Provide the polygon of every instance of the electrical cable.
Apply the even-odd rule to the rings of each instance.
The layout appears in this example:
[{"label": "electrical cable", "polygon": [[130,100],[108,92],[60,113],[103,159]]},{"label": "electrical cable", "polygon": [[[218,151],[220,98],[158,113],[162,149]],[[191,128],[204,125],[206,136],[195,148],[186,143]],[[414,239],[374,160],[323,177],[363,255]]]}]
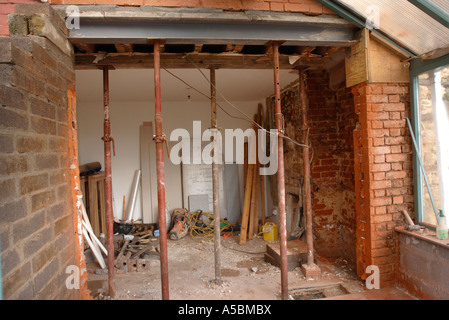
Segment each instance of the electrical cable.
[{"label": "electrical cable", "polygon": [[[204,96],[208,99],[210,100],[211,98],[207,95],[201,91],[191,85],[185,81],[181,78],[171,72],[166,69],[164,69],[164,70],[175,78],[182,82],[200,94]],[[227,112],[222,106],[217,103],[217,106],[224,112],[229,116],[232,118],[239,119],[239,120],[248,121],[247,119],[239,117],[234,116]]]},{"label": "electrical cable", "polygon": [[[245,118],[234,116],[227,112],[221,105],[217,103],[217,106],[222,110],[229,116],[233,118],[242,120],[247,121],[251,123],[259,128],[269,135],[277,135],[280,133],[273,133],[264,128],[228,100],[220,90],[213,84],[211,82],[207,77],[195,63],[187,57],[187,59],[192,63],[193,63],[198,70],[203,76],[209,84],[213,86],[216,90],[228,104],[242,114]],[[206,94],[199,90],[171,72],[164,68],[165,71],[180,81],[205,97],[210,100],[211,98]],[[298,142],[289,137],[284,134],[284,130],[282,130],[282,138],[287,140],[298,146],[305,148],[310,148],[310,146],[305,145]]]},{"label": "electrical cable", "polygon": [[[196,240],[201,239],[201,240],[214,237],[213,217],[211,213],[203,212],[200,210],[193,213],[188,213],[188,222],[190,230],[190,236]],[[220,233],[230,229],[233,230],[234,224],[230,224],[227,220],[220,219],[221,223],[220,226]],[[240,250],[222,245],[224,248],[235,251],[248,254],[254,254],[256,255],[263,254],[266,252],[252,252]],[[203,214],[206,218],[206,223],[202,217]],[[222,227],[221,224],[225,224]]]},{"label": "electrical cable", "polygon": [[[213,215],[210,213],[206,213],[200,210],[188,214],[188,220],[190,231],[190,236],[194,239],[214,238],[214,224]],[[226,220],[220,218],[220,233],[221,233],[229,229],[233,230],[233,224],[231,224]],[[202,218],[204,215],[205,219]]]}]

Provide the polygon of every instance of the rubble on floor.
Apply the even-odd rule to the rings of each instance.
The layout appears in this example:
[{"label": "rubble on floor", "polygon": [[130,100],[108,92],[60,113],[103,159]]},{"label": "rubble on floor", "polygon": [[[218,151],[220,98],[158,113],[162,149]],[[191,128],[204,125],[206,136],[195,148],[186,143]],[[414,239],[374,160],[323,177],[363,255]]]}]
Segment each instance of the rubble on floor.
[{"label": "rubble on floor", "polygon": [[154,228],[152,226],[146,230],[140,231],[136,230],[132,233],[127,235],[123,234],[114,235],[114,241],[118,254],[115,259],[115,266],[116,268],[125,272],[138,272],[151,271],[149,257],[152,255],[159,257],[159,243],[158,238],[154,236]]},{"label": "rubble on floor", "polygon": [[[229,237],[221,239],[222,251],[221,259],[222,275],[222,283],[218,286],[214,281],[214,243],[212,238],[199,239],[188,236],[178,240],[168,240],[167,245],[169,269],[169,277],[170,299],[179,300],[280,300],[280,268],[265,261],[264,257],[267,251],[267,244],[272,245],[276,243],[268,243],[259,236],[249,241],[243,246],[239,245],[239,236],[236,234]],[[155,254],[149,254],[147,258],[148,268],[140,272],[127,272],[123,270],[117,270],[115,279],[116,295],[112,298],[106,296],[107,286],[107,273],[97,274],[98,266],[93,259],[88,263],[89,281],[95,281],[97,287],[99,282],[104,281],[104,285],[91,294],[96,299],[132,300],[161,300],[160,258]],[[364,284],[357,280],[354,272],[347,268],[338,267],[322,257],[317,256],[317,262],[322,272],[319,278],[305,278],[299,266],[288,271],[289,289],[297,291],[303,287],[326,286],[341,285],[344,290],[328,290],[328,294],[343,292],[347,294],[365,291]],[[294,295],[290,295],[290,299],[295,299]]]}]

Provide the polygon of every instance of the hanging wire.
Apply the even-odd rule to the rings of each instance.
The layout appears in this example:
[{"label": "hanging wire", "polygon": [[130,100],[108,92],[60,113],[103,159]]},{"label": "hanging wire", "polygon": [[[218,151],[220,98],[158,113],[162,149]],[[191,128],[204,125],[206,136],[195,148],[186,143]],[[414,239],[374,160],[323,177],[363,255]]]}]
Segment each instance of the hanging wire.
[{"label": "hanging wire", "polygon": [[[187,56],[187,59],[193,64],[194,64],[197,69],[203,76],[209,84],[213,86],[223,99],[232,107],[244,116],[244,118],[232,115],[224,109],[221,105],[217,103],[217,106],[230,117],[236,119],[247,121],[258,127],[259,129],[263,130],[266,134],[271,135],[278,135],[278,133],[273,133],[267,130],[260,125],[245,113],[229,101],[220,90],[216,87],[196,64]],[[197,92],[203,96],[210,100],[211,97],[179,77],[173,73],[164,68],[165,71],[177,79]],[[282,138],[287,140],[298,146],[305,148],[310,148],[310,146],[300,143],[287,136],[282,131]]]},{"label": "hanging wire", "polygon": [[[164,68],[165,71],[172,76],[191,88],[192,89],[205,97],[210,100],[211,99],[209,96],[185,81],[184,80],[168,70]],[[239,119],[245,121],[247,121],[247,119],[235,116],[234,116],[226,111],[222,106],[217,103],[217,106],[230,117],[235,119]]]}]

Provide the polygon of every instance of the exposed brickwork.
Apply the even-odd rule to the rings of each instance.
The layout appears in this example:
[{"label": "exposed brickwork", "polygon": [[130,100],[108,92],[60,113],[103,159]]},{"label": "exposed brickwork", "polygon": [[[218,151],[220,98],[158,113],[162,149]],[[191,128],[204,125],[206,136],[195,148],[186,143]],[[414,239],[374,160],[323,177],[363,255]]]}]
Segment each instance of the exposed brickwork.
[{"label": "exposed brickwork", "polygon": [[68,155],[67,96],[67,88],[74,88],[73,56],[66,56],[52,43],[45,38],[33,36],[16,36],[0,40],[0,65],[3,71],[0,82],[0,233],[4,299],[59,299],[78,298],[79,291],[65,289],[66,266],[77,264],[75,257],[76,243],[74,235],[73,215],[70,187],[70,164]]},{"label": "exposed brickwork", "polygon": [[[329,258],[344,258],[355,267],[355,207],[353,151],[352,133],[355,127],[356,118],[351,91],[342,84],[338,90],[329,89],[329,73],[324,71],[308,72],[307,83],[307,93],[309,102],[308,123],[310,130],[310,140],[313,146],[311,167],[312,173],[312,181],[315,245],[317,252]],[[283,92],[282,97],[282,109],[285,119],[287,135],[301,142],[301,122],[298,101],[298,87],[292,84],[292,88]],[[286,141],[285,148],[286,191],[295,194],[299,194],[299,181],[303,174],[302,163],[302,153],[300,148]]]},{"label": "exposed brickwork", "polygon": [[328,257],[335,258],[344,258],[352,265],[355,261],[354,247],[355,235],[353,220],[355,216],[353,167],[351,159],[353,158],[353,145],[350,136],[354,130],[356,117],[354,113],[352,95],[345,88],[343,83],[337,91],[329,89],[329,74],[324,72],[309,74],[308,88],[309,104],[309,123],[311,127],[310,136],[313,148],[312,176],[313,182],[314,199],[315,229],[317,234],[316,247],[321,247],[322,252]]},{"label": "exposed brickwork", "polygon": [[36,1],[34,0],[1,0],[0,3],[0,38],[6,37],[10,37],[9,36],[8,15],[14,13],[14,8],[15,4],[20,3],[36,3]]},{"label": "exposed brickwork", "polygon": [[338,88],[336,96],[338,105],[337,126],[338,124],[338,140],[339,172],[339,181],[342,194],[342,203],[340,221],[340,240],[342,244],[341,249],[343,253],[342,255],[349,263],[351,267],[355,267],[356,255],[355,246],[356,248],[356,232],[355,191],[354,150],[353,134],[356,126],[356,115],[354,111],[354,99],[351,90],[343,84]]},{"label": "exposed brickwork", "polygon": [[333,14],[333,13],[315,0],[182,0],[184,1],[176,0],[53,0],[51,4],[105,4],[112,5],[135,6],[148,6],[171,7],[192,7],[215,8],[230,11],[253,10],[296,12],[300,12],[313,15],[328,14]]},{"label": "exposed brickwork", "polygon": [[398,254],[395,242],[394,228],[404,223],[402,212],[405,208],[412,216],[414,211],[412,155],[412,143],[405,119],[410,116],[409,89],[407,84],[361,84],[353,88],[356,112],[359,116],[357,129],[354,133],[355,149],[355,154],[357,229],[357,263],[358,273],[362,278],[366,277],[365,272],[367,266],[374,265],[380,267],[381,277],[381,286],[385,287],[396,283],[396,276],[398,264]]}]

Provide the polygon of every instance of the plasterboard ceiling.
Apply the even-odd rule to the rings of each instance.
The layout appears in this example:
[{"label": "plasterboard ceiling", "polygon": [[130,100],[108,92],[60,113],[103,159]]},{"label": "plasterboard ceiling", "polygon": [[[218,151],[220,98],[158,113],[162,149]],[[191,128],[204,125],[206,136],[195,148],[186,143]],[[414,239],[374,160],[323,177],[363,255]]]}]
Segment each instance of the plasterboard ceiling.
[{"label": "plasterboard ceiling", "polygon": [[[216,73],[217,99],[223,102],[222,94],[230,101],[262,101],[274,93],[273,70],[217,70]],[[125,70],[110,70],[110,101],[154,101],[154,75],[152,69],[129,69]],[[76,74],[77,96],[78,102],[89,101],[103,101],[103,83],[101,70],[77,70]],[[161,79],[162,101],[187,101],[189,94],[192,101],[206,101],[206,98],[171,75],[167,71],[161,70]],[[168,70],[205,94],[210,96],[210,84],[203,74],[209,78],[209,70],[201,70],[204,74],[197,69]],[[297,79],[298,75],[288,70],[281,70],[281,89]]]}]

